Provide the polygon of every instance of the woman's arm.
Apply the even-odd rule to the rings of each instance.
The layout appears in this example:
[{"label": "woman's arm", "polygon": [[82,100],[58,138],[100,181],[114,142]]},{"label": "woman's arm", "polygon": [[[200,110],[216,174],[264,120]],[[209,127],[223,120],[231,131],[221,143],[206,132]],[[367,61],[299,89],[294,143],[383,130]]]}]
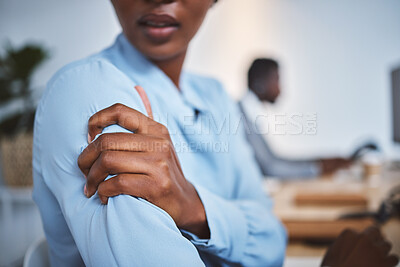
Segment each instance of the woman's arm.
[{"label": "woman's arm", "polygon": [[[130,157],[136,158],[136,164],[142,165],[142,157],[134,153],[130,156],[117,156],[109,161],[113,168],[107,168],[106,172],[122,173],[133,172],[148,173],[148,169],[154,169],[149,177],[124,177],[125,181],[122,185],[116,180],[102,181],[106,175],[102,174],[97,180],[92,176],[88,180],[95,180],[95,185],[89,190],[92,194],[97,188],[100,195],[105,197],[123,194],[142,197],[165,210],[169,213],[182,231],[201,251],[212,254],[220,260],[214,264],[223,262],[239,264],[245,266],[279,266],[283,263],[286,241],[286,235],[280,223],[271,212],[272,206],[270,201],[262,191],[261,176],[244,136],[243,128],[232,129],[227,137],[231,149],[233,164],[230,166],[235,166],[236,177],[230,177],[235,183],[235,197],[231,199],[226,199],[211,192],[203,187],[194,185],[204,207],[209,232],[208,237],[203,237],[188,228],[182,227],[180,214],[187,218],[192,218],[190,209],[196,210],[196,198],[188,196],[179,199],[180,191],[175,189],[184,187],[178,180],[186,180],[181,173],[174,170],[180,169],[179,162],[173,160],[174,151],[172,146],[168,145],[166,151],[153,151],[146,157],[150,167],[136,167],[131,165],[135,160],[129,160]],[[101,111],[92,117],[89,127],[101,132],[103,125],[118,124],[136,132],[136,140],[131,140],[131,143],[148,145],[158,139],[139,139],[140,135],[160,137],[167,130],[156,125],[152,127],[150,121],[143,119],[143,115],[121,105],[118,113],[112,107]],[[124,136],[115,136],[91,144],[94,150],[99,146],[109,150],[110,144],[118,144],[118,148],[113,148],[121,151],[130,141],[124,141]],[[154,179],[171,185],[170,194],[164,190],[155,190],[159,193],[153,194],[148,190],[159,187],[153,183]],[[237,111],[227,99],[225,107],[229,107],[228,114],[234,122],[238,119]],[[163,171],[157,162],[163,162],[168,172]],[[80,157],[86,159],[91,158],[85,150]],[[106,184],[113,189],[108,193],[104,193]],[[122,161],[127,161],[128,168],[121,165]],[[191,207],[185,210],[186,203],[192,203]],[[138,123],[146,130],[138,129]],[[94,165],[88,164],[95,169],[99,168]],[[91,137],[97,134],[89,132]],[[96,155],[103,152],[97,150]],[[89,168],[80,166],[83,170]]]},{"label": "woman's arm", "polygon": [[[85,175],[87,182],[84,188],[85,195],[89,198],[97,192],[103,204],[107,204],[109,197],[125,194],[142,198],[163,209],[172,217],[179,228],[187,230],[205,238],[210,236],[203,205],[193,185],[186,180],[167,129],[165,126],[144,115],[140,112],[124,105],[117,103],[94,114],[89,120],[88,127],[90,145],[79,155],[78,164],[81,170]],[[105,127],[117,124],[132,133],[112,133],[106,134],[102,133]],[[92,141],[98,134],[102,134],[96,140]],[[112,178],[105,180],[110,175],[117,175]]]},{"label": "woman's arm", "polygon": [[[43,180],[45,186],[35,192],[37,202],[44,203],[53,199],[41,199],[42,188],[47,188],[54,196],[86,266],[204,266],[196,249],[180,232],[170,215],[158,207],[142,199],[124,195],[118,196],[108,200],[108,205],[102,205],[97,195],[86,199],[83,190],[86,180],[79,168],[77,162],[82,147],[87,146],[87,121],[90,116],[100,109],[115,103],[117,99],[143,112],[144,108],[134,88],[134,84],[109,63],[94,61],[65,70],[51,82],[37,112],[35,128],[35,154],[39,160],[35,162],[36,168],[41,170],[41,177],[35,177]],[[110,126],[104,132],[129,132],[120,127]],[[50,240],[63,240],[64,236],[51,236]],[[51,213],[46,217],[51,219]]]}]

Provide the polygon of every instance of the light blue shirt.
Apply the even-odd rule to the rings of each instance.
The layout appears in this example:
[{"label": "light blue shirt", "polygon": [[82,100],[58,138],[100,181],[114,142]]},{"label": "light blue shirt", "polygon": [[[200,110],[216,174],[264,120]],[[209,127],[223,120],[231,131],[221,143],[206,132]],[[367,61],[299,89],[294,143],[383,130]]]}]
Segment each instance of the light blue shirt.
[{"label": "light blue shirt", "polygon": [[[281,224],[273,214],[271,200],[263,193],[261,183],[262,177],[247,142],[237,107],[216,80],[185,73],[181,76],[181,93],[163,72],[141,55],[127,40],[124,35],[120,35],[112,47],[85,59],[68,65],[59,71],[50,81],[38,107],[35,120],[33,161],[34,173],[34,199],[40,209],[50,250],[52,266],[147,266],[281,266],[285,255],[286,234]],[[83,193],[85,179],[77,164],[78,155],[87,145],[87,124],[89,117],[98,111],[115,103],[121,103],[146,114],[138,93],[134,90],[134,85],[141,85],[146,90],[153,109],[155,120],[167,126],[186,177],[195,187],[204,205],[211,235],[209,240],[200,239],[193,234],[180,230],[168,213],[143,199],[125,195],[110,198],[107,205],[102,205],[97,194],[88,200]],[[102,132],[115,132],[128,131],[114,124]],[[195,117],[195,110],[200,111]]]}]

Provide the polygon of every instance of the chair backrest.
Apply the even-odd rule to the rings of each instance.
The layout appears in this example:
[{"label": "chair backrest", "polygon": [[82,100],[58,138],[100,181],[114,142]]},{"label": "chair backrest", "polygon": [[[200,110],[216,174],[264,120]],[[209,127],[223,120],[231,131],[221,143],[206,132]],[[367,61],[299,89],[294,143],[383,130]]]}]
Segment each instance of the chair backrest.
[{"label": "chair backrest", "polygon": [[25,255],[23,267],[50,267],[48,251],[48,247],[46,239],[42,239],[40,240],[35,242],[30,246]]}]

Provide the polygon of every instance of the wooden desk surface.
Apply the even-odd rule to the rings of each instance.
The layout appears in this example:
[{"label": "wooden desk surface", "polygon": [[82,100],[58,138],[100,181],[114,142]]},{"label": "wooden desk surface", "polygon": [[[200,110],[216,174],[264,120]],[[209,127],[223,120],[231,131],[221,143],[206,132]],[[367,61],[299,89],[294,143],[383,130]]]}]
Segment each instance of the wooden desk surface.
[{"label": "wooden desk surface", "polygon": [[[327,232],[333,238],[344,228],[349,225],[353,228],[360,230],[370,225],[372,221],[361,220],[343,224],[338,220],[339,216],[345,213],[365,210],[376,211],[382,201],[393,187],[400,184],[400,171],[392,171],[385,169],[379,178],[374,178],[373,187],[369,179],[356,179],[349,177],[349,179],[337,179],[324,177],[320,179],[306,180],[287,182],[280,182],[266,179],[265,188],[273,198],[275,202],[274,210],[276,215],[280,218],[289,230],[289,234],[290,240],[287,251],[287,256],[297,257],[302,256],[322,257],[327,249],[328,245],[311,245],[308,243],[304,243],[304,239],[317,240],[320,235],[327,236]],[[354,205],[313,205],[309,203],[308,205],[296,205],[296,197],[299,193],[322,194],[338,194],[361,195],[366,197],[367,201],[366,206]],[[393,244],[393,252],[400,256],[400,219],[393,219],[382,226],[382,230],[385,235]]]}]

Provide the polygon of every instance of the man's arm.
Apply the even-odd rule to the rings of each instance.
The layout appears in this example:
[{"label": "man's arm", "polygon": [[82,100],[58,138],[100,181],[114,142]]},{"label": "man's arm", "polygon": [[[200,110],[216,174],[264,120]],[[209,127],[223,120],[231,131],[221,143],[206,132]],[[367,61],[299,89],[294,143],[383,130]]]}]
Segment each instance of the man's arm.
[{"label": "man's arm", "polygon": [[249,133],[247,136],[249,142],[255,151],[257,161],[264,175],[278,177],[286,180],[302,178],[314,178],[321,175],[329,175],[341,168],[346,168],[351,164],[351,160],[339,157],[303,160],[288,159],[277,156],[268,145],[263,136],[255,133]]},{"label": "man's arm", "polygon": [[[87,144],[87,119],[98,110],[114,103],[118,100],[125,99],[125,104],[144,112],[144,108],[135,92],[133,83],[110,64],[102,62],[92,62],[65,71],[49,83],[49,88],[38,110],[36,120],[36,143],[43,178],[46,185],[54,195],[56,199],[86,266],[204,266],[195,247],[182,235],[172,219],[165,211],[142,199],[124,195],[117,196],[109,200],[107,205],[102,205],[97,195],[87,199],[83,192],[84,185],[86,181],[77,164],[77,160],[82,148]],[[121,127],[114,126],[106,128],[108,132],[124,131]]]},{"label": "man's arm", "polygon": [[313,177],[318,176],[321,172],[321,167],[319,161],[309,160],[290,160],[279,157],[274,153],[262,135],[258,131],[254,121],[246,113],[245,102],[240,102],[239,105],[243,121],[244,120],[246,132],[246,138],[254,152],[256,160],[264,176],[274,176],[288,179],[302,177]]},{"label": "man's arm", "polygon": [[[290,179],[303,178],[312,178],[317,176],[322,173],[321,165],[318,160],[295,160],[285,159],[278,156],[273,152],[261,135],[256,136],[255,134],[250,137],[249,135],[249,143],[251,143],[254,150],[255,150],[256,156],[257,161],[263,173],[263,175],[277,177],[290,180]],[[261,145],[257,145],[254,143],[258,143],[255,139],[259,138],[262,143]]]},{"label": "man's arm", "polygon": [[303,160],[289,159],[278,156],[271,148],[261,133],[257,130],[256,119],[251,117],[251,114],[247,114],[246,111],[252,108],[245,102],[239,102],[239,106],[246,126],[246,137],[254,151],[257,162],[264,176],[273,176],[289,180],[299,178],[312,178],[321,175],[331,174],[338,169],[348,167],[351,163],[351,159],[339,158],[340,157]]}]

